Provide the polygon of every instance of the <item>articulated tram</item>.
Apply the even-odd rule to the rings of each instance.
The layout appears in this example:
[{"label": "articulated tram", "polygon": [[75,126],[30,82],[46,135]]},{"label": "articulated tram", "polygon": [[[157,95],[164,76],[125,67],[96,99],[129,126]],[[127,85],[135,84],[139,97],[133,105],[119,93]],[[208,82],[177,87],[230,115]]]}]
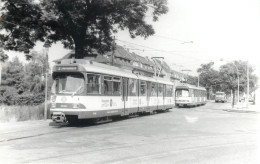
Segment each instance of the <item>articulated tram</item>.
[{"label": "articulated tram", "polygon": [[205,88],[199,87],[194,86],[185,84],[182,84],[175,87],[175,105],[179,107],[191,107],[195,106],[202,105],[206,104],[207,97],[206,90]]},{"label": "articulated tram", "polygon": [[73,122],[79,119],[87,119],[104,120],[116,116],[126,116],[133,115],[137,113],[152,113],[159,110],[162,111],[168,110],[175,105],[174,96],[174,84],[170,81],[157,77],[148,77],[135,74],[130,70],[94,62],[89,60],[75,59],[64,59],[61,64],[56,64],[53,69],[53,75],[54,83],[52,87],[51,104],[50,112],[51,111],[52,120],[56,122]]}]

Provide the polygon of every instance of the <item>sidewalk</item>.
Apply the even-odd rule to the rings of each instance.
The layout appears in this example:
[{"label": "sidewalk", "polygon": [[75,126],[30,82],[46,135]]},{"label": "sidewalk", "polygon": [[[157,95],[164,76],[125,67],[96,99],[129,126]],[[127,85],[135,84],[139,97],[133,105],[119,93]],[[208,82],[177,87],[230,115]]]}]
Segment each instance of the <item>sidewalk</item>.
[{"label": "sidewalk", "polygon": [[260,113],[260,105],[258,104],[253,105],[252,103],[249,103],[249,105],[247,109],[246,103],[242,102],[241,101],[238,105],[236,104],[235,104],[233,109],[231,104],[230,104],[228,109],[226,110],[229,111],[240,112],[251,113],[249,112],[256,113]]}]

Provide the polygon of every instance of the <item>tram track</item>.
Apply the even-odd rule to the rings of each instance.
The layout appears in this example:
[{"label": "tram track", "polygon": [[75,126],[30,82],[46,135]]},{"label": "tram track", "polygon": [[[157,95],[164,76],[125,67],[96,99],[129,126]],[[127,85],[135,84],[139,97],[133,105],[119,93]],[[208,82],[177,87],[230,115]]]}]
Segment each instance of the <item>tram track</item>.
[{"label": "tram track", "polygon": [[[51,126],[55,128],[54,130],[53,128],[51,132],[41,133],[40,133],[33,135],[24,135],[19,137],[15,137],[7,139],[2,136],[9,135],[10,135],[18,133],[28,133],[36,131],[36,133],[39,128],[40,127],[23,130],[19,130],[8,132],[1,132],[0,134],[1,138],[0,139],[0,143],[11,141],[19,140],[24,139],[33,138],[46,135],[53,135],[61,133],[67,133],[65,132],[71,133],[72,128],[73,130],[73,132],[82,132],[82,128],[87,128],[89,129],[84,129],[91,133],[93,131],[97,132],[100,131],[107,130],[111,130],[127,126],[128,125],[123,124],[122,126],[122,122],[125,121],[138,118],[141,117],[147,117],[145,116],[140,116],[138,117],[126,119],[122,119],[115,121],[110,122],[102,124],[88,124],[84,123],[78,124],[71,126],[68,124],[62,124],[54,126]],[[64,128],[65,130],[60,131],[56,132],[57,128]],[[138,125],[139,123],[135,121],[130,124],[134,125]],[[46,130],[50,130],[48,125],[48,128],[41,129],[41,131]],[[114,124],[113,127],[112,127],[108,125]],[[115,124],[119,124],[117,125],[115,127]],[[98,128],[103,128],[101,129],[96,129]],[[156,115],[152,115],[150,116],[154,116]]]},{"label": "tram track", "polygon": [[223,147],[221,148],[242,145],[253,145],[256,143],[254,142],[230,142],[232,143],[220,144],[214,144],[203,146],[189,147],[176,150],[160,152],[161,153],[156,153],[140,156],[135,157],[127,158],[116,160],[106,161],[106,163],[134,163],[142,161],[142,162],[146,161],[150,161],[156,159],[165,158],[163,157],[168,157],[171,155],[175,154],[179,154],[183,152],[190,151],[188,152],[195,151],[200,151],[217,148]]},{"label": "tram track", "polygon": [[[22,161],[22,163],[33,162],[43,162],[47,160],[54,160],[62,158],[66,158],[85,155],[98,154],[106,153],[115,150],[121,152],[121,151],[125,151],[127,149],[135,149],[140,147],[144,147],[151,146],[154,142],[159,145],[168,144],[172,143],[172,144],[176,143],[176,144],[182,141],[191,141],[195,139],[198,141],[199,140],[203,141],[204,140],[216,140],[213,138],[225,138],[240,135],[240,138],[243,134],[243,138],[249,138],[248,135],[252,135],[252,133],[233,133],[231,134],[208,135],[192,136],[187,135],[181,136],[177,136],[173,138],[164,138],[159,140],[161,141],[153,140],[148,140],[151,142],[140,141],[136,143],[129,143],[118,146],[103,147],[97,146],[88,147],[89,150],[85,151],[78,151],[71,153],[64,153],[60,155],[53,156],[49,156],[44,158],[40,158],[26,161]],[[247,139],[249,140],[245,141],[244,140],[240,141],[226,142],[226,140],[216,144],[210,144],[194,146],[190,146],[189,143],[188,145],[181,148],[178,148],[178,150],[171,150],[163,152],[158,153],[158,152],[147,155],[126,158],[108,161],[105,162],[108,163],[121,163],[130,162],[130,163],[141,160],[157,158],[161,158],[168,155],[181,152],[184,151],[194,151],[204,149],[214,148],[218,147],[222,147],[247,144],[253,145],[256,144],[256,141]]]},{"label": "tram track", "polygon": [[[60,131],[55,131],[58,129],[51,129],[54,131],[44,133],[40,133],[33,135],[24,135],[17,137],[5,138],[2,136],[9,135],[10,135],[18,133],[24,133],[28,132],[29,133],[33,131],[36,131],[40,128],[36,128],[25,130],[21,130],[9,132],[4,132],[0,134],[1,135],[0,142],[1,143],[12,141],[25,139],[34,138],[47,135],[54,135],[64,133],[80,133],[82,132],[82,128],[88,128],[83,130],[85,130],[89,133],[93,132],[97,132],[107,130],[115,130],[119,128],[123,128],[127,126],[123,121],[130,121],[130,119],[122,119],[122,120],[110,122],[108,123],[97,125],[82,124],[74,126],[70,126],[67,124],[68,125],[56,126],[55,128],[64,128],[64,130]],[[136,125],[141,124],[137,121],[133,121],[135,122],[131,122],[131,125]],[[44,128],[44,130],[48,130],[48,128]],[[111,126],[109,125],[113,124],[113,126]],[[140,116],[143,117],[147,117],[145,116]],[[137,119],[135,118],[130,118],[133,119]],[[251,134],[254,132],[250,132]],[[151,115],[154,116],[156,115]],[[73,132],[72,130],[73,128]]]}]

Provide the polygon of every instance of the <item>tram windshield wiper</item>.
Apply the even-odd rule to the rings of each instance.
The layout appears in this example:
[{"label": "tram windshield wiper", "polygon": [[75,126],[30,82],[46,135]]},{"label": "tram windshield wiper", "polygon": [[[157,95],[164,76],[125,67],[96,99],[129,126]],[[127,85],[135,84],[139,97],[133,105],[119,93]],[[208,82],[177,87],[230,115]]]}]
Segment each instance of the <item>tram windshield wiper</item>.
[{"label": "tram windshield wiper", "polygon": [[78,87],[76,91],[72,93],[72,97],[83,87],[84,81],[82,81],[80,86]]}]

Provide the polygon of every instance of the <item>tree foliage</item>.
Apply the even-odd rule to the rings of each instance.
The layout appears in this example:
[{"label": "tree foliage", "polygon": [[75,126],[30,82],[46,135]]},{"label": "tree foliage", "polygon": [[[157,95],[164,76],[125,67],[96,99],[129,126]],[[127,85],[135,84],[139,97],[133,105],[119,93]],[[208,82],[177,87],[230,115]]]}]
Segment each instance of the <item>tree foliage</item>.
[{"label": "tree foliage", "polygon": [[157,21],[160,15],[167,13],[167,0],[72,0],[56,0],[48,1],[42,0],[38,3],[32,0],[3,0],[2,15],[2,20],[0,26],[0,30],[5,30],[6,34],[0,34],[0,40],[3,42],[5,49],[18,51],[22,51],[28,53],[30,49],[34,47],[37,40],[38,41],[47,42],[51,44],[60,41],[63,43],[64,47],[75,49],[75,58],[82,58],[85,56],[90,55],[96,52],[102,54],[112,49],[113,33],[117,33],[118,29],[123,30],[127,29],[132,38],[139,36],[146,38],[155,33],[153,27],[145,21],[146,13],[151,12],[153,16],[153,20]]},{"label": "tree foliage", "polygon": [[0,50],[0,62],[6,62],[4,61],[8,60],[8,55],[2,50]]},{"label": "tree foliage", "polygon": [[[33,57],[31,61],[27,64],[22,64],[17,57],[10,61],[6,62],[5,66],[2,72],[2,82],[0,90],[0,104],[13,105],[37,105],[43,103],[45,99],[45,76],[46,69],[49,67],[45,64],[47,59],[44,55],[33,51]],[[50,90],[50,84],[52,84],[51,77],[47,77],[48,79],[48,86],[49,86],[48,90]]]},{"label": "tree foliage", "polygon": [[208,88],[211,87],[213,86],[211,85],[217,85],[215,84],[219,83],[219,75],[217,70],[213,69],[214,62],[210,62],[206,64],[201,64],[201,66],[197,71],[199,74],[200,85]]},{"label": "tree foliage", "polygon": [[[238,82],[238,78],[237,77],[239,76],[240,83],[239,81],[240,92],[246,92],[247,84],[247,62],[245,61],[235,61],[228,63],[221,66],[219,71],[213,69],[214,62],[210,62],[205,64],[202,64],[200,68],[196,71],[200,74],[200,84],[201,84],[206,87],[209,88],[213,89],[213,92],[219,91],[223,91],[229,94],[232,89],[233,93],[237,88]],[[257,85],[257,77],[253,73],[254,70],[250,64],[249,65],[249,79],[250,93],[255,90],[258,86]],[[238,75],[237,72],[237,68],[238,70]]]},{"label": "tree foliage", "polygon": [[[233,90],[237,89],[238,85],[238,75],[239,77],[239,82],[240,92],[246,92],[247,84],[247,62],[245,61],[233,61],[235,62],[228,63],[220,67],[220,79],[224,89]],[[257,87],[257,77],[253,73],[254,70],[251,65],[248,66],[249,70],[249,82],[250,90],[251,92],[255,90]],[[237,70],[236,68],[237,66]],[[238,69],[238,73],[237,71]]]}]

